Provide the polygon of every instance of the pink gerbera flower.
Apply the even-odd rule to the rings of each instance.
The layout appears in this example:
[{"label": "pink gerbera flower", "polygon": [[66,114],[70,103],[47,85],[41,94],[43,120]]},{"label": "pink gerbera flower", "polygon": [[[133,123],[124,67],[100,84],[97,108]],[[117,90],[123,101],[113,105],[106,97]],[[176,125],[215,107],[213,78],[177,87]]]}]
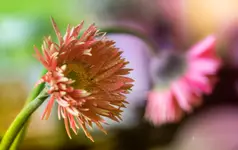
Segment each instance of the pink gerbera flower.
[{"label": "pink gerbera flower", "polygon": [[48,71],[41,79],[38,84],[43,82],[47,82],[48,91],[50,98],[42,117],[43,119],[47,119],[50,115],[54,102],[58,102],[58,119],[63,118],[67,133],[71,139],[69,128],[77,135],[77,130],[81,128],[89,139],[94,140],[89,133],[88,127],[92,128],[93,123],[97,125],[102,132],[106,132],[100,123],[106,123],[103,117],[106,117],[116,121],[121,120],[121,108],[125,107],[126,99],[125,94],[127,94],[131,88],[133,80],[125,76],[131,71],[124,66],[129,63],[121,57],[122,52],[114,46],[114,42],[107,39],[104,35],[100,33],[94,25],[92,25],[79,37],[80,31],[83,25],[83,22],[75,27],[67,26],[66,34],[62,37],[54,20],[52,18],[52,23],[58,39],[59,45],[52,41],[51,37],[45,38],[42,47],[42,55],[35,46],[37,57]]},{"label": "pink gerbera flower", "polygon": [[155,83],[154,89],[148,93],[148,100],[146,110],[145,117],[149,120],[154,124],[160,124],[168,122],[174,122],[179,121],[185,112],[192,112],[193,108],[197,106],[202,103],[202,94],[210,94],[216,81],[216,73],[220,65],[220,59],[216,56],[215,51],[215,39],[212,35],[203,40],[191,48],[186,54],[182,56],[178,54],[172,53],[167,53],[160,58],[162,59],[156,58],[152,63],[152,77]]}]

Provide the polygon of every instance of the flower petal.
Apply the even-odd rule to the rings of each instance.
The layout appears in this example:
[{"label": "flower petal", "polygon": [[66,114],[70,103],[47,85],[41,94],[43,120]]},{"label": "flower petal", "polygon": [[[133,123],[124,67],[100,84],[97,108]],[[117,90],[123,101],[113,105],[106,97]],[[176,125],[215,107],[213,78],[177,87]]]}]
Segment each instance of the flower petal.
[{"label": "flower petal", "polygon": [[177,100],[178,104],[181,108],[187,112],[191,112],[192,111],[192,107],[189,102],[189,101],[192,97],[191,96],[191,90],[189,86],[186,81],[187,80],[181,79],[178,81],[173,83],[172,87],[171,88],[173,89],[171,89],[173,93],[176,100]]},{"label": "flower petal", "polygon": [[188,53],[187,52],[188,57],[198,57],[204,54],[211,54],[209,53],[213,52],[213,51],[215,47],[215,43],[216,39],[215,38],[213,35],[211,35],[209,36],[203,40],[198,43],[190,49]]},{"label": "flower petal", "polygon": [[170,122],[175,122],[180,120],[183,114],[181,110],[178,106],[176,102],[173,98],[171,92],[167,91],[163,92],[150,92],[149,94],[149,98],[148,98],[146,110],[145,117],[154,124],[157,125]]},{"label": "flower petal", "polygon": [[209,58],[201,58],[190,62],[189,65],[189,69],[199,74],[209,74],[211,75],[216,73],[220,65],[220,62],[218,60]]}]

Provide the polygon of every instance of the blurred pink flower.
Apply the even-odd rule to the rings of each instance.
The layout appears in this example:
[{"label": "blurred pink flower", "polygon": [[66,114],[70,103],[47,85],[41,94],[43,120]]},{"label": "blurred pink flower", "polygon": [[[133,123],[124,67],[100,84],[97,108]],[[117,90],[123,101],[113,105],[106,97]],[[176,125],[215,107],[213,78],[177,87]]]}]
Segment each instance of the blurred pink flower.
[{"label": "blurred pink flower", "polygon": [[[179,71],[183,70],[182,74],[176,76],[173,80],[168,83],[167,88],[159,89],[157,85],[153,90],[149,92],[147,106],[146,110],[145,117],[154,124],[157,125],[169,122],[176,122],[181,120],[184,111],[189,113],[192,112],[193,108],[201,104],[202,102],[202,94],[211,94],[214,84],[217,80],[215,75],[220,66],[220,59],[216,56],[215,51],[215,36],[210,36],[205,39],[194,46],[187,52],[183,60],[185,65],[182,69],[181,67]],[[169,66],[169,70],[173,69],[174,65],[173,66]],[[175,61],[174,56],[170,61]]]}]

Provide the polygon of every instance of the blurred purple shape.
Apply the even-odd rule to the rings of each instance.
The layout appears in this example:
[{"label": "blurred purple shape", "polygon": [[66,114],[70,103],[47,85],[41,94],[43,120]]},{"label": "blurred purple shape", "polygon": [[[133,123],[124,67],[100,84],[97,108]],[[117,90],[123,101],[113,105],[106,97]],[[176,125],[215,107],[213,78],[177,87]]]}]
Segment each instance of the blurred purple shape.
[{"label": "blurred purple shape", "polygon": [[182,150],[237,150],[238,146],[238,121],[237,116],[238,110],[236,106],[218,106],[220,107],[215,107],[207,110],[191,119],[187,121],[185,125],[180,129],[175,140],[172,144],[171,149]]},{"label": "blurred purple shape", "polygon": [[148,46],[141,40],[136,37],[129,35],[123,34],[120,34],[116,35],[108,35],[109,38],[115,41],[116,41],[116,47],[120,48],[123,52],[122,56],[127,59],[130,63],[127,66],[127,68],[132,68],[133,70],[129,76],[131,78],[135,80],[134,85],[130,94],[127,95],[127,100],[129,103],[123,113],[122,116],[123,121],[120,123],[110,122],[110,124],[114,124],[118,126],[128,127],[131,126],[136,125],[137,121],[137,115],[135,111],[136,108],[141,105],[145,103],[147,92],[150,88],[151,78],[150,80],[149,73],[149,63],[150,55]]}]

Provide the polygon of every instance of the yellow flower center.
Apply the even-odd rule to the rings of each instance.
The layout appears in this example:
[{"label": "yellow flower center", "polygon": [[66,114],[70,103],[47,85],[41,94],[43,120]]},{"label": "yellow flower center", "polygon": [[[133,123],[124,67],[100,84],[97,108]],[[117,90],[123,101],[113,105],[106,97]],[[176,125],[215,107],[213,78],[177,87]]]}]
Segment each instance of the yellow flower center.
[{"label": "yellow flower center", "polygon": [[92,82],[93,81],[89,78],[88,71],[84,65],[80,63],[76,63],[78,64],[69,64],[68,63],[67,68],[65,72],[65,75],[69,78],[73,80],[75,80],[75,81],[72,85],[74,88],[79,89],[89,90],[88,88],[89,86]]}]

